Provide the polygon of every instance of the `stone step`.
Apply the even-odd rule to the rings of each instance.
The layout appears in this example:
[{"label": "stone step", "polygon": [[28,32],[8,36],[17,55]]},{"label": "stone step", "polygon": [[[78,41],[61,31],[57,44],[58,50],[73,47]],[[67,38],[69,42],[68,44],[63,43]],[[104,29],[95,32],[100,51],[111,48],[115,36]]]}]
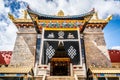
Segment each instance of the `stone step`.
[{"label": "stone step", "polygon": [[74,77],[70,76],[49,76],[45,79],[48,80],[75,80]]}]

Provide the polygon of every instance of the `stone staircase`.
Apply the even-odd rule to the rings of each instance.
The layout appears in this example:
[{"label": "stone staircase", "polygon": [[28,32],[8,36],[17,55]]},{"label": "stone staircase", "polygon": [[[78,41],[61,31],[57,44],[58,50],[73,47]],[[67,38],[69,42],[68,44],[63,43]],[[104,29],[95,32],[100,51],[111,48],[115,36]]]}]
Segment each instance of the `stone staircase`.
[{"label": "stone staircase", "polygon": [[48,76],[48,78],[47,76],[45,80],[74,80],[76,79],[72,76]]}]

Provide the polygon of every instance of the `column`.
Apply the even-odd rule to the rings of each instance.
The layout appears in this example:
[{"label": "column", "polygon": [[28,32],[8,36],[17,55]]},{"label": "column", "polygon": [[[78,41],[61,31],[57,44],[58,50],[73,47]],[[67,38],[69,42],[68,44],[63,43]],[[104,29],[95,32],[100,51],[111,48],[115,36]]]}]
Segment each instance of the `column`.
[{"label": "column", "polygon": [[93,77],[93,80],[99,80],[97,78]]},{"label": "column", "polygon": [[120,80],[120,76],[119,79]]},{"label": "column", "polygon": [[73,76],[73,67],[71,62],[70,64],[70,68],[71,76]]},{"label": "column", "polygon": [[55,64],[56,63],[52,61],[50,64],[50,76],[53,76],[53,67]]},{"label": "column", "polygon": [[28,77],[26,73],[23,78],[23,80],[28,80]]},{"label": "column", "polygon": [[97,78],[93,78],[93,80],[99,80]]},{"label": "column", "polygon": [[70,75],[70,64],[71,63],[67,62],[68,72],[69,77]]},{"label": "column", "polygon": [[105,80],[108,80],[107,76],[106,78],[105,76]]},{"label": "column", "polygon": [[98,80],[96,75],[94,75],[93,78],[93,80]]}]

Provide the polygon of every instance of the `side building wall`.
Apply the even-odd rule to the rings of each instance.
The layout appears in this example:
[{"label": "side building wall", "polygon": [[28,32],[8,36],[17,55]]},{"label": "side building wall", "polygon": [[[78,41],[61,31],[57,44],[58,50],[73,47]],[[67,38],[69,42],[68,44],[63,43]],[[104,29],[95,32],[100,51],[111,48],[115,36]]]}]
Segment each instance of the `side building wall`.
[{"label": "side building wall", "polygon": [[83,33],[84,35],[85,52],[86,58],[86,63],[88,68],[91,67],[111,67],[111,65],[108,53],[105,42],[104,37],[104,33],[103,33],[101,28],[96,28],[98,27],[93,28],[89,27],[87,29],[86,27]]},{"label": "side building wall", "polygon": [[13,53],[10,65],[13,66],[19,67],[20,66],[29,66],[33,67],[34,66],[35,58],[36,44],[36,32],[34,28],[28,28],[30,27],[26,28],[21,28],[21,27],[17,29],[20,31],[17,32],[17,36],[14,49],[13,52]]}]

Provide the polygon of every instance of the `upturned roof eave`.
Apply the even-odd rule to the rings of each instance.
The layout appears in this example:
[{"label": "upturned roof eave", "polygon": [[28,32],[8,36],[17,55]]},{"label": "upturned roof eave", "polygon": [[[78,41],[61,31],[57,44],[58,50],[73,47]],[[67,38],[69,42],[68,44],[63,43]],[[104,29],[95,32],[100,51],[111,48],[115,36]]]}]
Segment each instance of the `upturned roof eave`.
[{"label": "upturned roof eave", "polygon": [[28,13],[30,13],[38,15],[40,17],[48,18],[59,19],[67,19],[68,18],[69,19],[82,18],[93,15],[95,11],[93,10],[90,11],[90,12],[78,15],[65,16],[61,16],[51,15],[43,14],[36,11],[30,10],[32,9],[27,9]]}]

